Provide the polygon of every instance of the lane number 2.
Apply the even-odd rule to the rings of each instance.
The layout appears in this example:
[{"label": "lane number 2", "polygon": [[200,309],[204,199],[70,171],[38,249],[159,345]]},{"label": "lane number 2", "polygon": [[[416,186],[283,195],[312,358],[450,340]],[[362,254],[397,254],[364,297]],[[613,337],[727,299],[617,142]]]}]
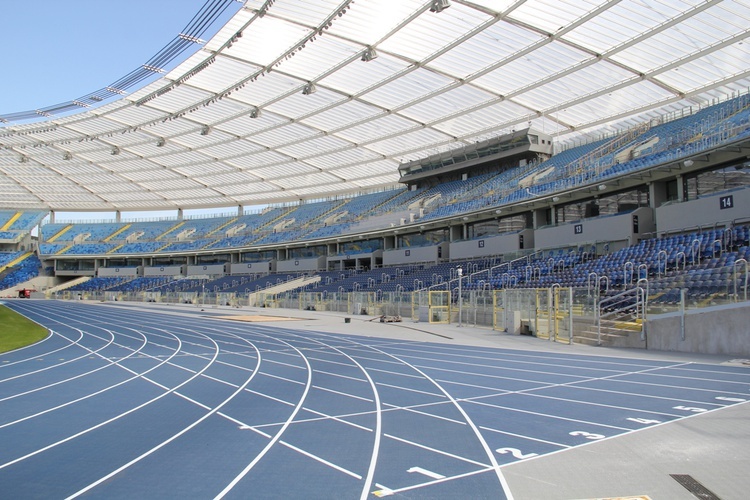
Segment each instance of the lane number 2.
[{"label": "lane number 2", "polygon": [[499,448],[495,451],[500,454],[504,454],[511,453],[514,458],[521,460],[537,456],[539,455],[535,453],[531,453],[523,454],[519,449],[507,447],[505,448]]}]

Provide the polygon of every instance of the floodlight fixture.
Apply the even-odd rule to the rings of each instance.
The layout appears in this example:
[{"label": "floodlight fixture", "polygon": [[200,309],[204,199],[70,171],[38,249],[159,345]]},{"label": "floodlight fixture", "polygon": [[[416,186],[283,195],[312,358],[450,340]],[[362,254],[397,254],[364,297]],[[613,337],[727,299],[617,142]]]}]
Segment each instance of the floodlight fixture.
[{"label": "floodlight fixture", "polygon": [[309,82],[303,87],[302,94],[305,95],[310,95],[316,92],[317,90],[316,86],[313,83]]},{"label": "floodlight fixture", "polygon": [[262,113],[260,108],[256,107],[251,107],[249,114],[250,118],[257,118],[261,117]]},{"label": "floodlight fixture", "polygon": [[439,13],[451,6],[451,4],[450,0],[433,0],[430,10],[432,12]]},{"label": "floodlight fixture", "polygon": [[165,139],[160,137],[160,138],[157,139],[156,146],[158,147],[162,147],[166,144],[166,140]]},{"label": "floodlight fixture", "polygon": [[378,55],[374,48],[370,47],[367,47],[362,56],[361,59],[364,62],[368,62],[373,60],[377,58],[379,56]]},{"label": "floodlight fixture", "polygon": [[210,133],[211,129],[208,125],[203,125],[200,132],[200,135],[206,136],[207,135]]},{"label": "floodlight fixture", "polygon": [[120,150],[119,147],[115,146],[111,149],[110,154],[114,156],[114,155],[118,155],[120,154]]},{"label": "floodlight fixture", "polygon": [[72,158],[72,156],[70,152],[65,152],[63,155],[63,160],[71,160]]}]

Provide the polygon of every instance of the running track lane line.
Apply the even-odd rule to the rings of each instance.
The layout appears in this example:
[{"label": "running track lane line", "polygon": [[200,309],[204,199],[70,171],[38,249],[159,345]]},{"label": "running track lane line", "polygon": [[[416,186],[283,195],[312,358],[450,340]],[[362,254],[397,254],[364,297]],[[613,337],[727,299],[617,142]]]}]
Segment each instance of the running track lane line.
[{"label": "running track lane line", "polygon": [[[263,449],[215,498],[217,500],[222,498],[228,494],[250,471],[266,454],[276,442],[280,440],[281,436],[289,426],[294,418],[301,409],[311,387],[312,373],[312,369],[307,359],[301,351],[287,342],[281,341],[294,349],[304,361],[307,368],[307,379],[303,393],[294,409],[283,425],[276,434],[272,437],[270,441]],[[260,351],[258,355],[260,359]]]},{"label": "running track lane line", "polygon": [[[64,349],[76,344],[88,353],[81,356],[38,370],[21,374],[15,377],[0,380],[0,383],[20,377],[40,372],[61,366],[84,358],[92,354],[96,354],[107,362],[108,364],[63,380],[27,391],[19,393],[0,399],[0,402],[49,388],[96,372],[103,369],[116,365],[121,361],[137,354],[148,344],[148,340],[143,332],[139,330],[131,328],[126,328],[143,337],[143,344],[136,350],[118,343],[114,342],[115,336],[113,332],[106,328],[83,322],[84,324],[98,328],[105,331],[110,334],[111,338],[104,346],[94,350],[80,343],[84,336],[83,330],[69,325],[65,325],[58,320],[49,316],[37,313],[40,316],[68,327],[79,332],[79,338],[74,341],[57,332],[50,330],[51,334],[55,334],[68,341],[69,343]],[[106,358],[98,353],[113,344],[133,352],[116,361]],[[93,338],[102,339],[98,335],[90,334]],[[62,349],[62,348],[45,354],[47,355]],[[28,358],[24,361],[35,358]]]},{"label": "running track lane line", "polygon": [[[57,446],[65,443],[103,426],[136,411],[170,394],[199,376],[213,363],[218,355],[218,349],[211,362],[194,375],[184,381],[170,390],[122,413],[118,415],[61,440],[46,446],[35,451],[6,463],[0,465],[0,469],[4,468],[48,450]],[[171,358],[170,356],[165,362]]]},{"label": "running track lane line", "polygon": [[49,328],[45,327],[48,331],[48,336],[36,343],[10,351],[5,352],[0,354],[2,356],[17,352],[37,346],[47,341],[55,335],[58,335],[69,343],[53,350],[38,354],[31,357],[21,359],[16,361],[4,363],[0,366],[2,368],[30,361],[41,356],[47,356],[69,348],[78,341],[81,341],[82,335],[75,341],[72,340],[59,333],[54,331]]},{"label": "running track lane line", "polygon": [[[382,420],[381,415],[381,406],[378,392],[373,381],[364,367],[349,355],[332,345],[317,339],[312,339],[296,333],[286,332],[289,337],[299,340],[320,345],[322,349],[331,349],[348,358],[362,371],[369,382],[375,398],[376,410],[376,419],[375,442],[373,446],[373,453],[361,497],[362,500],[369,498],[369,490],[375,470],[381,437]],[[254,331],[253,335],[259,335],[285,344],[296,351],[305,362],[308,368],[308,380],[305,390],[297,407],[271,441],[248,466],[216,498],[220,498],[227,494],[252,468],[281,436],[300,409],[310,388],[312,371],[307,358],[300,349],[286,341],[268,334],[261,331]],[[226,331],[219,331],[215,328],[208,327],[207,330],[216,332],[222,335],[227,335]],[[239,338],[237,333],[229,333],[232,335]],[[303,346],[302,350],[309,350]],[[327,414],[325,418],[332,418]]]},{"label": "running track lane line", "polygon": [[[39,373],[71,363],[82,359],[92,354],[96,354],[100,351],[110,346],[114,341],[114,336],[102,346],[95,350],[87,347],[80,343],[85,336],[83,330],[73,327],[72,328],[80,333],[79,338],[74,341],[57,332],[52,332],[66,340],[69,344],[60,349],[19,361],[21,362],[49,355],[53,353],[76,345],[82,348],[87,352],[78,357],[72,358],[66,361],[53,364],[49,366],[40,369],[22,373],[11,377],[0,380],[1,383]],[[90,335],[101,340],[101,337],[91,334]],[[9,366],[12,364],[6,364],[5,366]]]},{"label": "running track lane line", "polygon": [[[46,414],[95,396],[130,382],[167,363],[178,351],[173,355],[151,368],[141,373],[136,372],[119,364],[119,361],[114,362],[105,358],[97,353],[95,353],[109,363],[93,371],[116,366],[134,375],[117,383],[106,387],[94,392],[38,412],[4,424],[0,424],[0,429]],[[4,399],[9,399],[24,394],[55,385],[74,379],[93,372],[88,372],[47,386],[11,396]],[[126,359],[140,351],[147,343],[147,340],[144,335],[144,342],[141,347],[131,353],[120,360]]]},{"label": "running track lane line", "polygon": [[[232,394],[202,417],[172,436],[168,439],[115,470],[71,495],[65,498],[67,500],[76,498],[113,477],[122,471],[170,443],[184,434],[208,418],[216,413],[225,405],[229,402],[248,385],[258,372],[261,364],[261,357],[260,352],[256,349],[258,360],[255,369],[243,384],[235,390]],[[206,336],[216,347],[215,355],[210,363],[194,376],[179,385],[183,385],[193,379],[203,372],[214,363],[218,356],[220,350],[218,345],[211,337]],[[178,386],[158,397],[161,397],[172,392],[176,392]],[[245,341],[250,345],[253,346],[249,341]]]},{"label": "running track lane line", "polygon": [[[403,360],[396,356],[377,348],[371,348],[371,349],[399,361],[405,365],[410,367],[429,381],[445,395],[464,417],[469,426],[471,427],[489,459],[490,459],[491,469],[494,470],[506,496],[507,500],[513,500],[513,496],[507,483],[500,469],[500,467],[492,451],[479,430],[473,421],[457,401],[438,383],[415,366]],[[350,342],[361,346],[366,345],[356,341],[350,340]]]},{"label": "running track lane line", "polygon": [[[452,396],[433,379],[414,366],[402,360],[396,356],[388,353],[380,349],[349,339],[343,339],[350,345],[354,345],[362,347],[368,350],[378,352],[391,358],[404,365],[408,366],[420,374],[438,388],[445,395],[464,417],[466,421],[472,429],[489,459],[492,466],[489,470],[494,470],[508,500],[513,500],[512,494],[500,470],[500,467],[488,445],[476,426],[464,410]],[[291,332],[284,332],[290,336],[320,342]],[[215,498],[222,498],[231,488],[229,487]],[[249,466],[248,470],[262,457],[258,456]],[[327,338],[333,337],[330,335],[323,335]],[[266,450],[265,448],[261,454],[265,454]],[[303,358],[307,363],[307,358],[303,356]],[[288,426],[288,419],[284,426]],[[368,494],[362,498],[370,497]],[[335,337],[339,341],[342,339]],[[283,427],[280,432],[283,432]]]},{"label": "running track lane line", "polygon": [[365,368],[352,356],[344,352],[339,348],[317,339],[303,337],[299,334],[291,334],[296,337],[305,338],[341,354],[350,360],[361,370],[370,385],[374,398],[376,421],[376,427],[374,431],[374,436],[373,451],[361,495],[359,500],[366,500],[369,496],[369,491],[372,483],[379,454],[382,428],[382,408],[378,390],[374,382]]}]

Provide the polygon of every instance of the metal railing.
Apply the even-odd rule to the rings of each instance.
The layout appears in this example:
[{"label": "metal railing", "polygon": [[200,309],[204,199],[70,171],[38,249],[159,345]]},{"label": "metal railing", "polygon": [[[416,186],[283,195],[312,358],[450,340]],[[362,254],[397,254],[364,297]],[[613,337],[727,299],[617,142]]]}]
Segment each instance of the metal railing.
[{"label": "metal railing", "polygon": [[618,319],[627,318],[636,323],[640,322],[641,330],[641,339],[645,341],[645,330],[647,311],[647,294],[645,289],[641,286],[637,286],[612,296],[599,300],[595,310],[596,314],[597,336],[597,344],[601,346],[602,320],[610,320],[615,321]]}]

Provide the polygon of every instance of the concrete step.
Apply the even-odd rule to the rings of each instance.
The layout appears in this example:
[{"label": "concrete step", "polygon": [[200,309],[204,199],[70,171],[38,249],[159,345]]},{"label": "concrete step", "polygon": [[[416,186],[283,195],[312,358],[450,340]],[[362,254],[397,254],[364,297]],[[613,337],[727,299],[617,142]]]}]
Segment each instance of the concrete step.
[{"label": "concrete step", "polygon": [[[614,326],[614,323],[610,324],[601,323],[600,335],[595,324],[587,326],[576,325],[579,327],[574,330],[573,342],[589,345],[604,345],[608,346],[617,345],[624,345],[623,340],[628,338],[631,334],[636,335],[642,331],[639,324],[637,330],[628,328],[625,329]],[[599,338],[602,344],[597,343]]]}]

